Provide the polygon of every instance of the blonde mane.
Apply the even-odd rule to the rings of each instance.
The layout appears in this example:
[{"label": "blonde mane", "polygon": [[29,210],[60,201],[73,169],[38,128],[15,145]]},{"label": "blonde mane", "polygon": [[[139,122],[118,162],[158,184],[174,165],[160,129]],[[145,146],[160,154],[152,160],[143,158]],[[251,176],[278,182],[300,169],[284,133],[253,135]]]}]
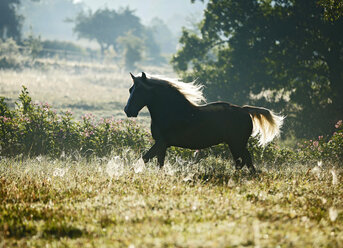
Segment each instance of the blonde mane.
[{"label": "blonde mane", "polygon": [[198,106],[202,103],[206,103],[206,99],[203,94],[203,90],[204,86],[201,84],[196,83],[195,81],[188,83],[183,82],[176,79],[165,78],[165,77],[147,75],[148,79],[150,80],[149,82],[162,85],[170,85],[180,92],[190,103],[196,106]]}]

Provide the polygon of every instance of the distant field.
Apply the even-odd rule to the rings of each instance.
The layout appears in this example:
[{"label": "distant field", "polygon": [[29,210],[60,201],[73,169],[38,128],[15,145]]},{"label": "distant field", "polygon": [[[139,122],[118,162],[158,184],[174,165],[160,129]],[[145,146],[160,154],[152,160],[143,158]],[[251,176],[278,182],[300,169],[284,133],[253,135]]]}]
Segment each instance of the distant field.
[{"label": "distant field", "polygon": [[[77,118],[87,113],[91,113],[99,117],[106,117],[125,118],[123,109],[128,98],[128,90],[131,84],[131,78],[128,71],[121,69],[117,66],[112,64],[90,63],[84,63],[47,59],[38,61],[44,65],[37,69],[11,70],[0,70],[0,96],[6,97],[8,102],[13,103],[17,98],[21,89],[21,85],[25,85],[28,89],[34,101],[39,102],[46,102],[50,104],[57,110],[71,110]],[[138,73],[142,70],[152,74],[164,75],[170,77],[175,77],[170,67],[144,67],[132,73]]]},{"label": "distant field", "polygon": [[88,161],[81,159],[77,161],[50,160],[40,157],[22,162],[9,159],[1,160],[0,168],[0,235],[5,238],[0,241],[0,247],[18,246],[23,247],[343,247],[343,194],[342,171],[325,169],[310,170],[313,165],[284,165],[277,168],[267,168],[260,165],[261,173],[258,177],[250,177],[246,171],[235,173],[229,162],[211,157],[194,164],[183,163],[168,165],[162,171],[153,166],[144,167],[143,162],[128,151],[122,158],[117,158]]}]

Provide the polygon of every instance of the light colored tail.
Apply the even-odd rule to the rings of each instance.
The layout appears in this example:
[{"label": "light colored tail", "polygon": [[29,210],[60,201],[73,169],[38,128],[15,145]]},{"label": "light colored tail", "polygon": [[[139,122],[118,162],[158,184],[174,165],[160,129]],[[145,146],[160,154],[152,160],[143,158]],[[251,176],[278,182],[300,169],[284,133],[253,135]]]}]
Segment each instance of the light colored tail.
[{"label": "light colored tail", "polygon": [[259,134],[259,144],[263,146],[270,142],[276,137],[280,135],[280,131],[283,121],[285,117],[277,115],[270,110],[260,107],[255,107],[246,105],[242,107],[250,114],[253,124],[253,129],[252,136],[255,136]]}]

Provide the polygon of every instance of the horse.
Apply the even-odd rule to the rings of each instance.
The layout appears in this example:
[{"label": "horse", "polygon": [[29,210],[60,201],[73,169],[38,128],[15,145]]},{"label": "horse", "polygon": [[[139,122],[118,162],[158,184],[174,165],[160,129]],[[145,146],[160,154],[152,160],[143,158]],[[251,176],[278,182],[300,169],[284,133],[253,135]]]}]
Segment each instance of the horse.
[{"label": "horse", "polygon": [[130,73],[133,83],[132,87],[129,90],[130,95],[126,105],[124,111],[128,117],[137,117],[141,109],[146,105],[151,117],[151,133],[155,142],[151,148],[142,156],[144,164],[156,156],[158,165],[162,168],[164,163],[167,148],[171,146],[194,149],[201,149],[222,143],[227,143],[234,160],[236,170],[240,170],[245,165],[253,175],[256,171],[251,156],[247,148],[247,144],[249,137],[258,135],[260,145],[264,145],[271,141],[280,134],[280,129],[283,123],[284,117],[277,115],[270,110],[265,108],[245,105],[246,106],[239,106],[226,102],[221,101],[205,104],[205,99],[202,92],[203,86],[194,82],[186,83],[180,81],[165,79],[148,75],[143,72],[140,76]]}]

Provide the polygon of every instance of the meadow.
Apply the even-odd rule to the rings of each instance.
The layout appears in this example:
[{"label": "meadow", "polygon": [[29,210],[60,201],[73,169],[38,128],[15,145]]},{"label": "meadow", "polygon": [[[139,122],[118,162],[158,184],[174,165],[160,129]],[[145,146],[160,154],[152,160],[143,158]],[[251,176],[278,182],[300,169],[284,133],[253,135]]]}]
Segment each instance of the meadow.
[{"label": "meadow", "polygon": [[[111,64],[99,63],[85,63],[47,59],[38,61],[40,66],[15,70],[0,70],[0,93],[9,109],[0,121],[3,135],[0,166],[0,247],[206,247],[343,247],[343,210],[342,123],[337,124],[337,133],[327,139],[320,137],[316,140],[302,142],[299,148],[290,148],[274,143],[265,148],[256,147],[254,141],[250,141],[250,150],[254,155],[255,164],[260,172],[255,176],[250,175],[247,170],[235,171],[226,147],[221,146],[203,151],[172,149],[168,152],[166,166],[162,169],[157,168],[154,161],[144,165],[140,155],[152,142],[148,132],[149,116],[145,110],[136,121],[127,121],[122,110],[127,99],[131,79],[127,72]],[[175,76],[169,68],[142,67],[139,71],[170,76]],[[61,137],[71,137],[74,147],[66,147],[61,140],[56,139],[49,123],[61,133]],[[37,143],[25,143],[32,133],[40,135],[49,149],[44,149]],[[33,107],[26,111],[22,100],[18,100],[18,95],[32,98]],[[13,135],[4,137],[6,128],[12,128]],[[27,87],[29,95],[21,94],[23,84]],[[14,147],[10,156],[4,152],[9,146]],[[13,139],[26,141],[18,146]],[[41,124],[40,129],[32,129],[37,122]],[[64,119],[68,124],[63,127]]]}]

